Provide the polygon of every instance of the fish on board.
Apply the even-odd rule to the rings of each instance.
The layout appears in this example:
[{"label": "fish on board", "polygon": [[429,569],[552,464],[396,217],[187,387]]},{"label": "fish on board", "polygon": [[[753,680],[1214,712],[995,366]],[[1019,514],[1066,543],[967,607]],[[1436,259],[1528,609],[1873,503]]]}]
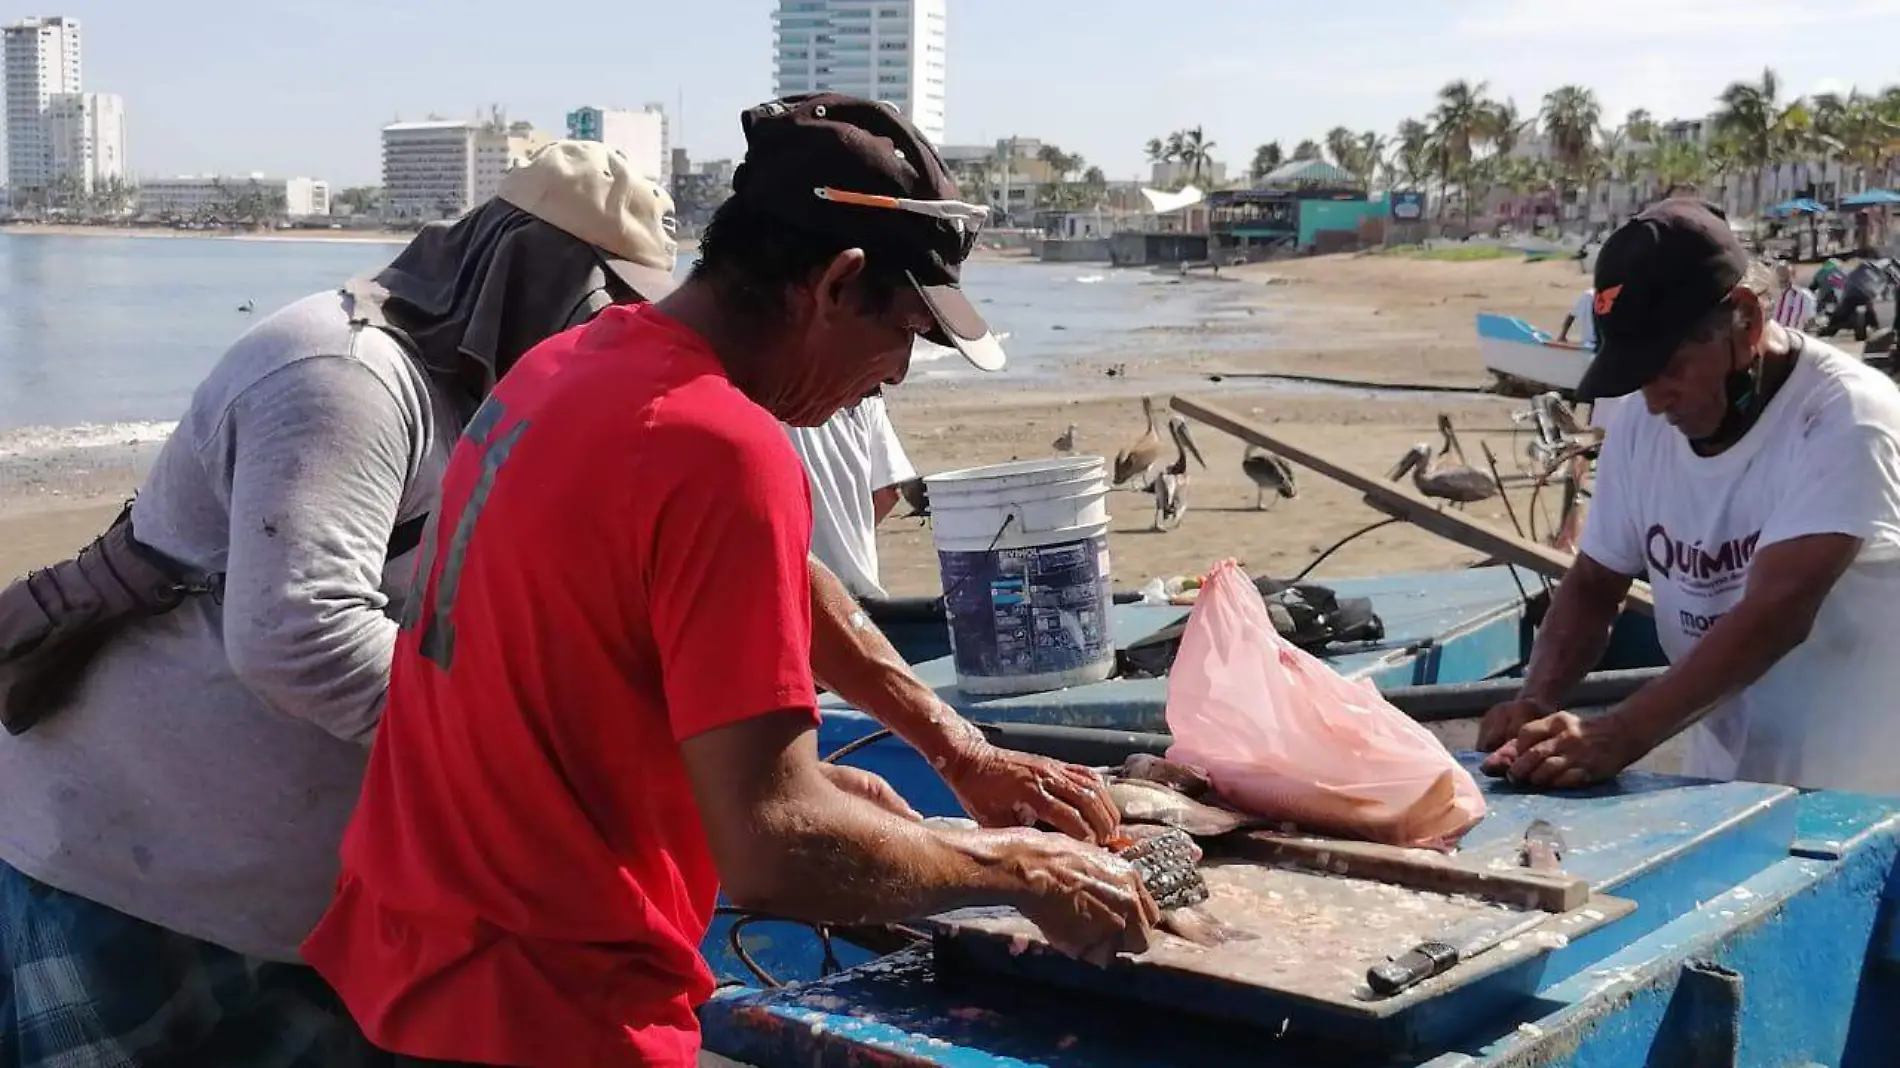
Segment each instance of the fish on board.
[{"label": "fish on board", "polygon": [[1211,780],[1206,770],[1149,753],[1134,753],[1129,756],[1115,773],[1119,778],[1154,783],[1176,791],[1190,798],[1201,798],[1212,790]]}]

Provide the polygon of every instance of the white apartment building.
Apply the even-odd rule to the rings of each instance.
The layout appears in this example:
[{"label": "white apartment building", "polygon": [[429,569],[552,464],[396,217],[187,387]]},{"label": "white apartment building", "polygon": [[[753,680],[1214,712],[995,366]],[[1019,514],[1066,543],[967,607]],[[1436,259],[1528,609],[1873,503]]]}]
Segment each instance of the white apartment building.
[{"label": "white apartment building", "polygon": [[624,155],[639,174],[661,185],[668,183],[671,171],[664,114],[651,105],[644,111],[617,110],[583,106],[566,114],[566,131],[568,139],[600,142]]},{"label": "white apartment building", "polygon": [[46,114],[53,95],[81,92],[81,42],[79,21],[68,16],[28,18],[0,29],[0,54],[4,59],[5,95],[5,134],[8,181],[14,204],[45,189],[54,176],[52,132],[47,128]]},{"label": "white apartment building", "polygon": [[275,202],[281,197],[282,212],[291,219],[328,215],[330,211],[330,191],[327,181],[307,178],[273,178],[260,173],[246,175],[205,175],[142,179],[137,188],[137,210],[140,215],[189,217],[201,213],[232,214],[245,197],[256,192]]},{"label": "white apartment building", "polygon": [[53,178],[70,177],[73,181],[72,192],[90,194],[126,175],[125,116],[123,99],[116,94],[62,93],[50,96],[44,122],[51,143],[51,174]]},{"label": "white apartment building", "polygon": [[946,0],[779,0],[773,16],[775,32],[775,94],[781,96],[822,90],[886,101],[898,107],[931,143],[941,145],[945,136]]},{"label": "white apartment building", "polygon": [[395,220],[430,220],[456,217],[497,193],[502,175],[548,141],[527,122],[507,123],[497,114],[488,120],[434,120],[391,123],[382,129],[383,157],[384,217]]}]

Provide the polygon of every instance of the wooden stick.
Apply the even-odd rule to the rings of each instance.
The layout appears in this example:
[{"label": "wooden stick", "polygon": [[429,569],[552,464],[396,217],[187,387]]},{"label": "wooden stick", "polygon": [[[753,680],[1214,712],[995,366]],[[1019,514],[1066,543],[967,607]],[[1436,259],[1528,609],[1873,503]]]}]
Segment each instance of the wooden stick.
[{"label": "wooden stick", "polygon": [[1283,834],[1267,831],[1250,831],[1209,841],[1206,848],[1212,855],[1285,865],[1450,894],[1464,894],[1521,908],[1536,908],[1560,914],[1585,905],[1592,895],[1587,881],[1561,872],[1544,873],[1518,867],[1498,869],[1470,867],[1427,851],[1366,842]]},{"label": "wooden stick", "polygon": [[[1169,401],[1172,409],[1270,451],[1362,493],[1366,502],[1378,511],[1404,519],[1425,530],[1485,554],[1545,576],[1560,579],[1576,558],[1571,554],[1521,538],[1453,510],[1443,510],[1402,484],[1389,482],[1289,444],[1255,424],[1217,406],[1176,395]],[[1638,580],[1632,585],[1624,605],[1653,617],[1654,603],[1648,584]]]}]

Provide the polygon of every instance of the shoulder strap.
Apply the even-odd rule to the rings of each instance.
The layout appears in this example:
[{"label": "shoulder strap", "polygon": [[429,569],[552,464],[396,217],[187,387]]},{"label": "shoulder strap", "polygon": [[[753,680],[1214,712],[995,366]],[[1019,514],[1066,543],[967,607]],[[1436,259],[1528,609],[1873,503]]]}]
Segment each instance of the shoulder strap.
[{"label": "shoulder strap", "polygon": [[[420,544],[430,513],[422,513],[396,525],[386,546],[385,560],[393,560],[413,550]],[[187,580],[181,583],[188,591],[209,593],[216,602],[222,603],[226,576],[225,572],[214,572],[198,575],[180,567],[180,571],[188,576]],[[129,518],[130,503],[126,511]]]},{"label": "shoulder strap", "polygon": [[429,518],[430,513],[423,513],[396,525],[387,546],[386,559],[394,559],[404,555],[419,545]]}]

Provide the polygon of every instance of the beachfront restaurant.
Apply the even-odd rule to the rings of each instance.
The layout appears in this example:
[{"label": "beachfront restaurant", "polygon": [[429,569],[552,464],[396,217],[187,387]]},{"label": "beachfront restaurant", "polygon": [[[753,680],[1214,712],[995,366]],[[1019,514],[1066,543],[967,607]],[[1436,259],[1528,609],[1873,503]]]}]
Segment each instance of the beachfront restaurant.
[{"label": "beachfront restaurant", "polygon": [[1324,253],[1358,245],[1362,220],[1382,215],[1383,201],[1370,201],[1362,190],[1307,191],[1297,190],[1241,189],[1212,191],[1207,198],[1208,232],[1221,260],[1262,258],[1277,249]]}]

